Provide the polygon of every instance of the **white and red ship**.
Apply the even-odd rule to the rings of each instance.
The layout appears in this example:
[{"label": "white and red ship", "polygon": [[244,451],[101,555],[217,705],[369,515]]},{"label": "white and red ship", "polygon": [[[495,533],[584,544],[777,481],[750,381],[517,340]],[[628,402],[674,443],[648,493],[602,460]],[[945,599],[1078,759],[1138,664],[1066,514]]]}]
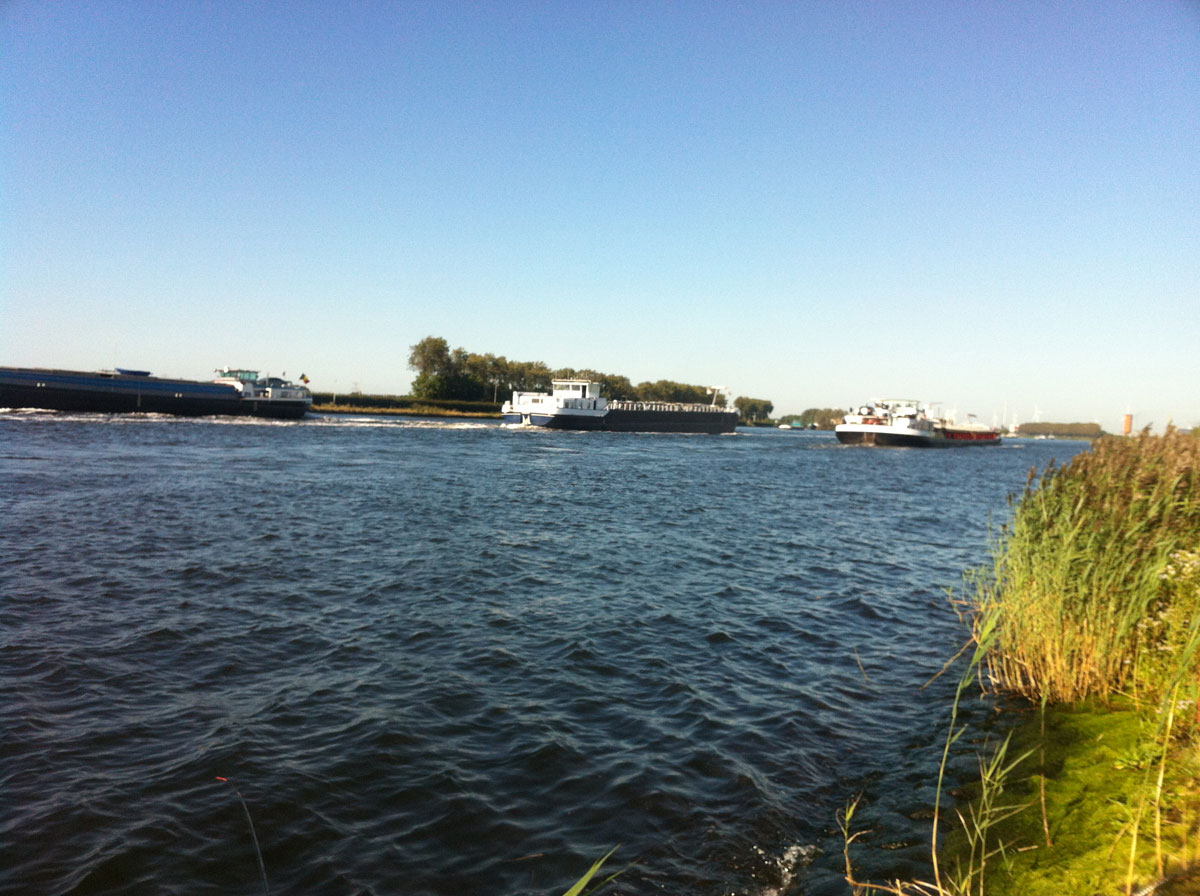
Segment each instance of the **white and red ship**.
[{"label": "white and red ship", "polygon": [[999,445],[1001,438],[999,430],[980,423],[969,417],[967,423],[957,423],[952,416],[941,416],[933,412],[931,406],[911,399],[884,399],[858,408],[846,414],[843,422],[835,427],[836,436],[843,444],[872,445],[891,447],[945,447]]}]

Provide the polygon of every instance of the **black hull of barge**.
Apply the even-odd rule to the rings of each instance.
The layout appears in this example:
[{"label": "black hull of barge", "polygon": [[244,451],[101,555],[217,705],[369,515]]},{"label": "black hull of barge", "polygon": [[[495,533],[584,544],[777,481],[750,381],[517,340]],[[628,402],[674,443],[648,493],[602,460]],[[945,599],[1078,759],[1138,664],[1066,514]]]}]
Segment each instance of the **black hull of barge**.
[{"label": "black hull of barge", "polygon": [[[0,407],[99,413],[154,413],[181,416],[247,416],[278,419],[301,419],[309,409],[308,401],[294,401],[242,399],[233,388],[212,384],[142,378],[106,377],[55,371],[32,372],[40,375],[30,377],[23,370],[20,375],[31,383],[15,382],[7,370],[0,373]],[[228,390],[228,395],[223,394],[216,389]],[[64,380],[80,380],[73,384]]]},{"label": "black hull of barge", "polygon": [[906,447],[923,448],[940,447],[939,440],[931,437],[915,436],[901,436],[883,432],[876,433],[848,432],[836,432],[837,440],[843,444],[854,445],[873,445],[883,447]]},{"label": "black hull of barge", "polygon": [[563,414],[547,415],[533,415],[532,423],[550,429],[584,431],[702,434],[726,434],[735,432],[737,416],[732,414],[682,411],[626,410],[610,410],[602,416],[590,416]]},{"label": "black hull of barge", "polygon": [[992,439],[970,438],[948,438],[944,436],[907,436],[884,432],[873,433],[853,432],[835,432],[840,443],[851,445],[874,445],[882,447],[943,448],[964,447],[977,447],[1001,444],[999,438]]}]

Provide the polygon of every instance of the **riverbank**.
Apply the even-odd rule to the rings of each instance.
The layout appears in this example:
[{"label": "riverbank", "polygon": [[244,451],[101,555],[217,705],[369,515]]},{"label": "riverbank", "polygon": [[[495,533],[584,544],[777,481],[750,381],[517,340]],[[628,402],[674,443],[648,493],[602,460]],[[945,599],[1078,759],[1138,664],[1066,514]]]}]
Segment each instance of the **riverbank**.
[{"label": "riverbank", "polygon": [[408,396],[345,393],[314,392],[312,410],[318,413],[377,414],[411,416],[429,416],[470,417],[500,419],[502,405],[498,402],[464,401],[445,399],[420,399]]},{"label": "riverbank", "polygon": [[502,415],[498,412],[454,410],[436,406],[416,404],[404,407],[394,406],[367,406],[352,404],[314,404],[311,409],[314,413],[337,414],[363,414],[393,416],[438,417],[493,419],[501,419]]},{"label": "riverbank", "polygon": [[[977,783],[955,790],[953,809],[943,791],[934,824],[933,880],[924,883],[858,884],[855,892],[919,896],[1104,894],[1200,894],[1194,870],[1200,860],[1200,439],[1171,429],[1161,436],[1102,439],[1067,465],[1030,473],[1028,484],[994,543],[992,568],[974,572],[961,610],[972,626],[974,652],[959,689],[958,700],[982,686],[996,697],[1000,711],[984,731],[953,723],[947,735],[946,756],[957,755],[968,740],[980,743]],[[851,846],[855,837],[847,822],[847,875],[853,881]]]},{"label": "riverbank", "polygon": [[1162,436],[1104,439],[1063,467],[1033,475],[994,549],[994,567],[978,575],[969,607],[986,683],[1000,694],[1014,694],[1033,708],[1013,731],[1007,749],[1008,772],[983,783],[965,812],[975,837],[964,834],[946,844],[960,869],[964,853],[975,866],[980,893],[1047,894],[1108,892],[1151,893],[1159,883],[1187,873],[1196,862],[1200,795],[1198,698],[1200,694],[1200,456],[1200,438],[1170,430]]}]

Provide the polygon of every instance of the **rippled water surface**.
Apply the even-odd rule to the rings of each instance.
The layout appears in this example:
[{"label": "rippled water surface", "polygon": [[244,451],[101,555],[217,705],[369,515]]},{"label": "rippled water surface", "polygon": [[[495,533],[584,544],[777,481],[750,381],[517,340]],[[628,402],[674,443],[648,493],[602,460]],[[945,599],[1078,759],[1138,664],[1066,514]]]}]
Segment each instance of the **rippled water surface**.
[{"label": "rippled water surface", "polygon": [[247,813],[256,833],[271,894],[561,894],[597,858],[618,844],[619,894],[842,894],[835,812],[858,792],[876,833],[863,844],[869,868],[919,869],[950,682],[922,690],[963,639],[944,592],[987,556],[989,522],[1000,523],[1030,468],[1074,454],[1078,444],[1013,440],[998,448],[920,451],[840,447],[827,433],[744,432],[724,437],[538,432],[481,424],[322,416],[296,424],[17,412],[0,414],[0,757],[0,891],[13,894],[258,893],[264,890]]}]

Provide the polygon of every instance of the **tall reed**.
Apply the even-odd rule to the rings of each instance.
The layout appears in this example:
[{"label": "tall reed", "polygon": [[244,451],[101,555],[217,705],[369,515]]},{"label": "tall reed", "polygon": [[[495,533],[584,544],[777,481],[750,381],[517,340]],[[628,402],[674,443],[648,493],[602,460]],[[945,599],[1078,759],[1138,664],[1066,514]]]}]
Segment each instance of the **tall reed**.
[{"label": "tall reed", "polygon": [[[958,813],[965,844],[947,870],[938,859],[941,794],[950,749],[962,733],[956,709],[978,673],[995,689],[1022,695],[1040,706],[1043,725],[1047,706],[1124,695],[1159,720],[1151,739],[1156,760],[1147,764],[1145,785],[1128,806],[1133,817],[1125,891],[1132,893],[1135,873],[1164,872],[1163,827],[1170,806],[1165,787],[1171,741],[1195,738],[1200,729],[1200,438],[1169,429],[1165,435],[1102,440],[1064,466],[1031,472],[1023,493],[1013,499],[1013,519],[994,540],[991,566],[972,574],[965,609],[973,625],[974,649],[958,688],[939,772],[932,842],[933,881],[866,883],[855,880],[849,850],[860,835],[850,829],[856,802],[849,805],[840,821],[845,842],[846,878],[854,893],[893,896],[982,896],[996,869],[1010,858],[1001,829],[1024,807],[1000,802],[1008,780],[1033,752],[1009,759],[1006,740],[981,767],[980,796]],[[1051,847],[1049,815],[1064,808],[1046,805],[1044,757],[1039,782],[1040,817],[1024,831],[1045,832],[1045,848]],[[1139,844],[1138,827],[1142,818],[1153,824],[1153,854],[1147,857]],[[1190,708],[1191,718],[1183,725],[1178,710]]]},{"label": "tall reed", "polygon": [[[1076,704],[1091,698],[1126,697],[1158,723],[1143,751],[1152,746],[1156,761],[1147,765],[1145,786],[1132,802],[1125,890],[1129,894],[1150,860],[1160,880],[1164,874],[1164,818],[1181,815],[1180,801],[1195,801],[1194,783],[1168,799],[1164,786],[1173,746],[1195,741],[1200,733],[1200,437],[1170,429],[1161,437],[1105,438],[1064,466],[1031,473],[1010,522],[993,545],[993,566],[976,574],[970,608],[978,644],[986,636],[992,642],[983,662],[993,687],[1025,696],[1046,710],[1047,704]],[[1143,817],[1152,821],[1153,856],[1147,858],[1138,835]],[[1172,859],[1176,867],[1190,864],[1186,850]],[[1190,835],[1186,821],[1178,832],[1185,845]]]},{"label": "tall reed", "polygon": [[1200,591],[1197,559],[1200,555],[1200,438],[1169,429],[1165,435],[1102,439],[1065,466],[1032,471],[1008,524],[994,544],[992,567],[975,576],[972,612],[977,632],[995,629],[995,643],[985,660],[988,676],[995,687],[1052,703],[1126,694],[1143,703],[1160,702],[1181,679],[1194,683],[1200,627]]}]

